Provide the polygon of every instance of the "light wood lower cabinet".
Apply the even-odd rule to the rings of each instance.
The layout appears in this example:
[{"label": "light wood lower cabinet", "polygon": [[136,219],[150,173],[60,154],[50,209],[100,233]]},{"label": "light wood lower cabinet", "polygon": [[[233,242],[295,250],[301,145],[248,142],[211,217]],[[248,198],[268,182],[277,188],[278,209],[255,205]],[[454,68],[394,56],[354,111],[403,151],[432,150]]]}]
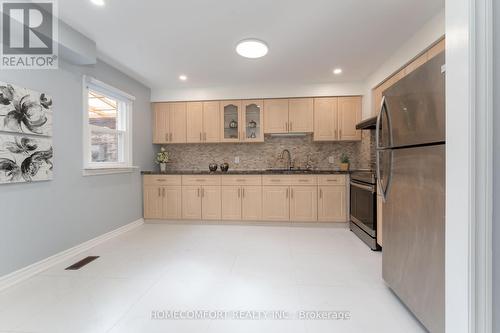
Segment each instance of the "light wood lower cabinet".
[{"label": "light wood lower cabinet", "polygon": [[290,217],[289,186],[264,186],[262,191],[263,193],[263,220],[276,221],[288,221]]},{"label": "light wood lower cabinet", "polygon": [[318,221],[343,222],[347,221],[346,186],[318,186],[318,194],[319,198],[318,203]]},{"label": "light wood lower cabinet", "polygon": [[317,199],[318,193],[317,186],[292,186],[290,189],[290,221],[317,221],[317,208],[318,203]]},{"label": "light wood lower cabinet", "polygon": [[181,186],[144,186],[144,217],[152,219],[181,219]]},{"label": "light wood lower cabinet", "polygon": [[284,221],[300,221],[347,222],[347,181],[344,175],[326,175],[318,176],[308,175],[231,176],[217,176],[192,175],[188,176],[177,176],[144,176],[144,218],[155,219],[213,220]]}]

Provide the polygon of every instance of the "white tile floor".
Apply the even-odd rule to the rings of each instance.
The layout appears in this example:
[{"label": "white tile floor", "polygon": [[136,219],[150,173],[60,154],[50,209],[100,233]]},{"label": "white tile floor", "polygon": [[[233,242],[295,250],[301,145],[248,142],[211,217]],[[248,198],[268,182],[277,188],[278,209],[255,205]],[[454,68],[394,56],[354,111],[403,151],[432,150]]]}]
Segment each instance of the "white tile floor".
[{"label": "white tile floor", "polygon": [[[371,251],[344,226],[324,227],[147,224],[48,270],[26,281],[0,293],[0,332],[64,333],[185,332],[270,332],[274,333],[367,332],[424,332],[423,328],[387,288],[381,278],[381,254]],[[151,312],[157,310],[279,310],[294,313],[300,310],[350,311],[351,320],[191,320],[151,320]],[[98,255],[102,257],[78,271],[65,271],[64,268],[87,255]]]}]

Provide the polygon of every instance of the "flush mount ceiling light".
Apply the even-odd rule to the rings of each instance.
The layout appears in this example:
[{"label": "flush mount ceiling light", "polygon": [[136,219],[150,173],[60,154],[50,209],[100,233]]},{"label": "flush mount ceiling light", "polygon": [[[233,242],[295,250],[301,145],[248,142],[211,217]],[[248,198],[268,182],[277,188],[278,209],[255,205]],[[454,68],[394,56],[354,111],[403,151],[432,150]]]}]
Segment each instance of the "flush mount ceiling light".
[{"label": "flush mount ceiling light", "polygon": [[246,39],[239,42],[236,47],[236,52],[241,56],[247,58],[255,59],[256,58],[260,58],[264,56],[268,53],[268,46],[263,41],[256,39]]},{"label": "flush mount ceiling light", "polygon": [[179,76],[179,80],[184,81],[188,80],[187,79],[187,76],[182,74],[182,75]]},{"label": "flush mount ceiling light", "polygon": [[91,2],[95,5],[99,6],[103,6],[105,5],[105,1],[103,0],[91,0]]},{"label": "flush mount ceiling light", "polygon": [[342,73],[342,69],[341,68],[337,68],[333,70],[333,73],[336,75],[338,75]]}]

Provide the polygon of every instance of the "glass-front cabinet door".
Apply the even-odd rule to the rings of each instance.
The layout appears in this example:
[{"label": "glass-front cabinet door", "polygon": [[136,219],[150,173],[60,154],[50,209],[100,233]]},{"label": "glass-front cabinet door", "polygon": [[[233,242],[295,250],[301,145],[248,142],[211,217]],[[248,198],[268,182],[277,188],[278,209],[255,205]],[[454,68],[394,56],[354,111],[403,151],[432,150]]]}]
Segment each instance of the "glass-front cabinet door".
[{"label": "glass-front cabinet door", "polygon": [[239,142],[243,136],[243,132],[241,124],[241,101],[221,101],[221,119],[223,122],[221,137],[221,142]]},{"label": "glass-front cabinet door", "polygon": [[242,122],[243,130],[242,141],[253,142],[264,142],[263,123],[262,125],[263,117],[263,100],[247,100],[242,102],[243,109],[243,113]]}]

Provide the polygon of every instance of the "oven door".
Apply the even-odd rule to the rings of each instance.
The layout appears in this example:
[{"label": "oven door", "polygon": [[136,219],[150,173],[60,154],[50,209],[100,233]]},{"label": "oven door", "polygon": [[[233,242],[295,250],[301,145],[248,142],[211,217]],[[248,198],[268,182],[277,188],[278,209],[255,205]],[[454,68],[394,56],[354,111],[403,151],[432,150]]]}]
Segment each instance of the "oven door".
[{"label": "oven door", "polygon": [[351,180],[350,185],[350,220],[371,236],[376,238],[376,190],[375,185],[365,184]]}]

